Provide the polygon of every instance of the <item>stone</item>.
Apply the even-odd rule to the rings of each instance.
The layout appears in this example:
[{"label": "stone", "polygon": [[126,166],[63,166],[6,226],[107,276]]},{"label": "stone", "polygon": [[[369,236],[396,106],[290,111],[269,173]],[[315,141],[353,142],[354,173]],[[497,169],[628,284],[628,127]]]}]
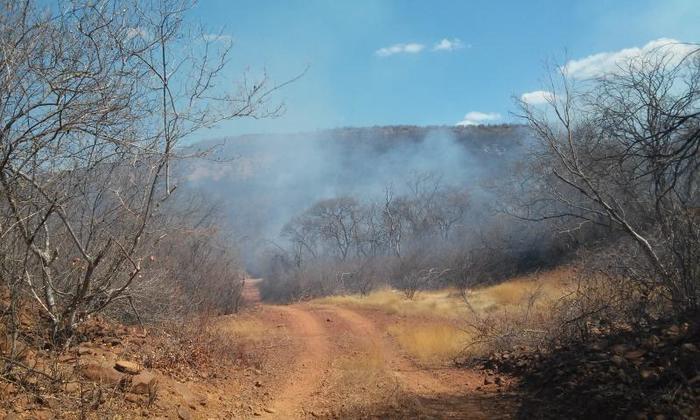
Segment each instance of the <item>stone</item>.
[{"label": "stone", "polygon": [[619,367],[623,366],[626,364],[626,360],[622,357],[618,355],[615,355],[611,357],[611,359],[612,363]]},{"label": "stone", "polygon": [[107,338],[103,341],[107,344],[114,346],[120,345],[122,343],[120,339],[113,337],[109,337],[111,338]]},{"label": "stone", "polygon": [[143,371],[138,374],[132,377],[130,391],[135,394],[139,394],[148,395],[151,391],[157,384],[157,380],[155,376],[151,372]]},{"label": "stone", "polygon": [[629,360],[635,360],[640,358],[646,354],[646,351],[642,349],[637,349],[639,350],[634,350],[624,353],[624,357]]},{"label": "stone", "polygon": [[611,349],[612,353],[618,355],[623,355],[627,350],[627,346],[626,346],[623,344],[618,344],[611,347]]},{"label": "stone", "polygon": [[197,405],[205,405],[207,397],[199,394],[193,391],[188,384],[179,383],[175,383],[173,386],[174,391],[179,394],[187,406],[193,409],[196,409]]},{"label": "stone", "polygon": [[183,420],[190,420],[193,418],[189,410],[185,407],[180,406],[179,408],[178,406],[177,413],[178,419]]},{"label": "stone", "polygon": [[82,356],[83,355],[88,355],[93,353],[91,352],[93,352],[91,348],[84,346],[79,346],[77,350],[78,355]]},{"label": "stone", "polygon": [[643,369],[640,373],[640,375],[643,380],[652,382],[657,380],[659,377],[658,373],[653,370],[645,369]]},{"label": "stone", "polygon": [[674,337],[679,335],[681,331],[680,327],[677,325],[671,325],[671,326],[664,330],[664,334],[670,337]]},{"label": "stone", "polygon": [[262,409],[264,410],[264,411],[268,413],[273,414],[276,412],[275,410],[271,408],[266,407]]},{"label": "stone", "polygon": [[658,347],[660,343],[660,339],[657,335],[652,335],[643,341],[642,345],[646,348],[650,350],[652,350]]},{"label": "stone", "polygon": [[606,349],[608,344],[607,341],[603,340],[598,340],[588,345],[588,347],[590,351],[598,352]]},{"label": "stone", "polygon": [[31,419],[32,418],[38,420],[48,420],[53,419],[55,418],[53,414],[48,410],[36,410],[31,413],[32,415]]},{"label": "stone", "polygon": [[698,352],[698,347],[691,343],[683,343],[681,347],[683,351],[695,353]]},{"label": "stone", "polygon": [[69,382],[64,385],[64,390],[69,393],[73,393],[79,391],[80,389],[80,384],[77,382]]},{"label": "stone", "polygon": [[63,353],[65,354],[60,355],[58,359],[59,362],[67,363],[69,362],[73,362],[76,360],[76,356],[73,354],[67,353]]},{"label": "stone", "polygon": [[140,366],[137,363],[123,360],[119,360],[115,362],[114,368],[121,372],[128,373],[126,374],[134,375],[138,374],[141,370]]},{"label": "stone", "polygon": [[138,403],[139,401],[139,397],[136,395],[132,394],[128,394],[125,396],[125,400],[132,403]]},{"label": "stone", "polygon": [[124,375],[113,368],[110,364],[96,362],[92,361],[87,363],[80,368],[80,373],[87,379],[107,385],[112,386],[119,385],[124,380]]},{"label": "stone", "polygon": [[0,383],[0,391],[2,391],[2,394],[6,395],[6,396],[14,394],[17,390],[16,386],[11,383],[7,382],[5,383]]}]

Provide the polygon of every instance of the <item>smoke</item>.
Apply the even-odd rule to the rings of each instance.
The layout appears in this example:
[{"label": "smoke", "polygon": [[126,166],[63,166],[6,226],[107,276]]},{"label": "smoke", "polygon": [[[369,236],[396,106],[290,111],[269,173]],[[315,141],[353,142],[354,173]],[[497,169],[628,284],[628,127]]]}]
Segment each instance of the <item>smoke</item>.
[{"label": "smoke", "polygon": [[387,186],[391,186],[396,194],[405,192],[407,182],[417,174],[429,173],[439,177],[443,184],[469,189],[473,198],[487,200],[488,193],[483,184],[502,175],[512,163],[523,156],[525,130],[520,126],[501,125],[468,127],[419,127],[407,126],[335,129],[309,133],[261,135],[248,135],[206,142],[198,146],[205,147],[219,143],[224,144],[217,152],[225,162],[218,163],[207,160],[196,160],[188,163],[181,171],[185,187],[201,189],[224,206],[249,269],[255,266],[257,252],[263,247],[279,242],[280,229],[292,218],[321,199],[350,195],[364,201],[380,200]]}]

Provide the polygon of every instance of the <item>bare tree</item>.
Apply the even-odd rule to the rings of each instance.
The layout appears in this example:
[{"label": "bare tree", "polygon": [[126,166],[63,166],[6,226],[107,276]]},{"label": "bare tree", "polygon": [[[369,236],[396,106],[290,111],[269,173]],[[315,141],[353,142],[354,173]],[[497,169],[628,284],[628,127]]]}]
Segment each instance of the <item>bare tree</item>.
[{"label": "bare tree", "polygon": [[397,206],[393,192],[389,185],[385,190],[384,208],[382,214],[384,229],[386,236],[387,243],[394,255],[400,258],[402,254],[402,242],[403,242],[405,226],[404,227],[403,219]]},{"label": "bare tree", "polygon": [[288,225],[285,229],[286,234],[294,240],[298,246],[302,246],[311,252],[311,238],[317,238],[322,241],[324,246],[334,254],[342,261],[346,260],[357,243],[359,222],[361,218],[359,204],[352,198],[346,197],[323,200],[318,202],[296,219],[294,225]]},{"label": "bare tree", "polygon": [[451,233],[457,225],[464,222],[464,219],[470,206],[470,198],[467,191],[452,187],[454,188],[444,188],[439,191],[435,201],[434,208],[432,211],[435,223],[438,227],[440,234],[444,240],[449,240]]},{"label": "bare tree", "polygon": [[[380,282],[393,283],[413,297],[418,290],[431,284],[447,271],[434,268],[446,264],[438,255],[444,252],[451,232],[463,221],[469,206],[468,194],[461,189],[441,186],[437,174],[420,174],[410,180],[407,195],[394,196],[391,187],[386,187],[382,203],[370,202],[362,204],[352,197],[343,197],[321,200],[294,218],[283,229],[282,234],[288,241],[291,249],[283,255],[290,256],[295,263],[293,271],[321,273],[314,295],[339,291],[367,294]],[[274,264],[275,269],[268,281],[295,282],[309,283],[279,271],[280,264]],[[327,285],[329,270],[333,272],[335,280],[332,286]]]},{"label": "bare tree", "polygon": [[318,227],[315,225],[314,220],[309,217],[305,213],[294,218],[283,227],[282,233],[282,237],[288,240],[292,246],[292,254],[296,267],[300,267],[306,260],[305,253],[314,260],[318,255],[317,249],[319,237]]},{"label": "bare tree", "polygon": [[0,235],[6,245],[2,251],[5,262],[1,276],[8,283],[22,285],[51,321],[55,340],[69,339],[76,324],[118,300],[128,299],[132,284],[142,278],[143,265],[158,234],[148,229],[164,201],[173,191],[170,163],[178,157],[178,143],[188,135],[221,121],[244,116],[271,116],[282,110],[278,107],[265,108],[265,101],[276,87],[268,84],[266,76],[251,84],[244,79],[234,93],[225,93],[215,85],[226,64],[230,45],[221,45],[184,24],[189,2],[161,0],[155,2],[75,1],[44,10],[32,0],[2,2],[0,20]]},{"label": "bare tree", "polygon": [[542,145],[540,166],[544,196],[537,199],[555,205],[540,207],[542,214],[524,216],[539,220],[561,218],[581,221],[577,225],[594,223],[614,227],[635,244],[624,267],[626,276],[634,278],[645,293],[661,294],[680,311],[697,309],[700,295],[700,248],[700,221],[697,210],[700,203],[698,169],[700,165],[700,59],[697,48],[681,59],[662,48],[648,54],[630,59],[605,76],[578,84],[567,75],[567,68],[563,65],[550,79],[548,106],[543,109],[521,101],[522,113]]},{"label": "bare tree", "polygon": [[396,283],[397,288],[403,292],[406,298],[410,299],[414,299],[416,295],[419,291],[435,285],[435,282],[442,278],[449,270],[445,269],[438,269],[434,267],[425,267],[425,268],[408,261],[404,261],[398,268]]}]

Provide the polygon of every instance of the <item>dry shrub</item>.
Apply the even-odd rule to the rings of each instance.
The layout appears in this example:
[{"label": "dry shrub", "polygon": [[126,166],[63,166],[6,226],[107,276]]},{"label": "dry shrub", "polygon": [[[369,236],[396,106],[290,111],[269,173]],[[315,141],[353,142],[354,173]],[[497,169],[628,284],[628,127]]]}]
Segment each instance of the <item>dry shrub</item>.
[{"label": "dry shrub", "polygon": [[537,299],[536,295],[531,295],[528,303],[522,306],[517,306],[486,314],[480,314],[474,313],[467,322],[467,330],[471,333],[472,340],[465,349],[466,353],[471,356],[475,356],[522,347],[540,347],[544,344],[552,328],[551,316],[545,311],[534,311],[532,302]]},{"label": "dry shrub", "polygon": [[240,346],[233,336],[223,333],[214,326],[212,318],[206,315],[202,315],[187,322],[166,324],[157,330],[153,348],[145,355],[144,366],[169,371],[178,372],[184,369],[200,369],[208,367],[215,367],[235,362],[240,354]]},{"label": "dry shrub", "polygon": [[286,256],[277,255],[270,258],[269,266],[266,270],[266,276],[258,285],[262,300],[270,302],[285,303],[310,299],[331,295],[338,292],[342,284],[337,268],[328,261],[316,261],[312,264],[305,264],[298,266]]},{"label": "dry shrub", "polygon": [[[567,342],[582,342],[602,333],[639,327],[653,322],[651,315],[664,313],[659,306],[660,298],[652,291],[644,290],[634,281],[618,275],[610,274],[613,270],[603,270],[588,258],[580,264],[588,269],[565,268],[515,279],[501,284],[470,292],[465,299],[470,309],[467,319],[468,329],[474,338],[468,349],[468,355],[480,355],[519,348],[542,348]],[[601,255],[590,256],[602,261]]]},{"label": "dry shrub", "polygon": [[585,341],[603,332],[612,332],[616,330],[624,330],[641,326],[648,323],[650,314],[660,312],[650,308],[656,305],[647,293],[642,293],[636,283],[628,279],[614,276],[600,271],[586,270],[578,273],[573,279],[575,287],[566,295],[556,302],[552,309],[552,317],[556,319],[557,330],[551,337],[559,342],[564,341]]},{"label": "dry shrub", "polygon": [[571,292],[571,277],[575,274],[569,267],[542,273],[537,273],[493,286],[471,292],[464,296],[470,310],[466,318],[467,330],[471,336],[471,341],[465,349],[465,355],[476,356],[523,347],[535,348],[544,346],[549,340],[553,332],[557,330],[557,318],[555,309]]},{"label": "dry shrub", "polygon": [[[38,310],[32,308],[34,302],[22,302],[21,309],[18,313],[15,334],[2,334],[13,324],[0,324],[0,417],[4,414],[3,407],[12,408],[19,412],[33,410],[34,418],[40,418],[40,413],[60,413],[62,418],[114,418],[115,413],[123,412],[125,395],[121,386],[105,386],[86,379],[79,374],[77,361],[73,359],[75,348],[66,351],[62,348],[51,347],[51,338]],[[96,338],[86,330],[93,326],[106,326],[98,317],[94,317],[81,324],[76,331],[75,339]],[[117,330],[109,328],[102,330],[102,335],[117,336]],[[14,354],[10,349],[14,346]]]}]

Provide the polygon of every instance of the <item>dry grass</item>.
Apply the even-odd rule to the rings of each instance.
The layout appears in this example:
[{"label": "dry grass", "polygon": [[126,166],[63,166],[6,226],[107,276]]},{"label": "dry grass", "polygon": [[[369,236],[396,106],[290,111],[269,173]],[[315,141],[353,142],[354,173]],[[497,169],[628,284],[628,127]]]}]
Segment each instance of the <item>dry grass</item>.
[{"label": "dry grass", "polygon": [[[368,399],[367,392],[377,390],[378,386],[387,380],[387,376],[386,363],[384,355],[379,346],[372,346],[365,352],[361,352],[351,355],[339,356],[334,363],[337,368],[338,376],[335,382],[339,392],[345,394],[346,403],[353,405],[360,405]],[[359,393],[347,394],[347,390],[364,390]]]},{"label": "dry grass", "polygon": [[418,325],[404,324],[395,325],[388,328],[389,333],[394,336],[403,349],[407,351],[414,358],[424,364],[439,364],[450,361],[460,354],[469,341],[469,334],[465,331],[458,328],[448,323],[430,323]]},{"label": "dry grass", "polygon": [[332,296],[317,300],[318,303],[346,306],[362,309],[368,309],[379,310],[387,314],[408,317],[438,317],[452,319],[457,319],[466,312],[466,305],[459,299],[454,297],[454,292],[448,289],[442,290],[421,292],[412,300],[406,299],[401,292],[390,289],[382,289],[373,292],[366,296],[356,295]]},{"label": "dry grass", "polygon": [[506,310],[521,307],[528,304],[533,295],[537,295],[536,305],[538,309],[545,310],[548,302],[564,295],[569,289],[568,281],[571,276],[571,270],[567,268],[556,269],[556,270],[519,277],[496,285],[474,290],[469,293],[468,302],[477,313],[486,314],[501,310]]},{"label": "dry grass", "polygon": [[228,338],[232,342],[236,343],[235,357],[240,364],[245,366],[249,366],[259,370],[263,370],[267,362],[267,352],[261,351],[261,347],[266,347],[269,343],[279,339],[280,330],[275,328],[270,328],[263,322],[248,315],[231,315],[220,320],[215,327],[217,335]]},{"label": "dry grass", "polygon": [[573,287],[570,281],[573,276],[573,271],[567,267],[517,278],[501,284],[473,291],[467,297],[471,310],[465,321],[473,339],[465,356],[477,356],[518,347],[536,347],[544,344],[555,328],[557,307],[563,296],[569,294]]},{"label": "dry grass", "polygon": [[220,321],[216,327],[219,332],[234,338],[239,341],[252,342],[259,342],[270,338],[271,330],[270,328],[266,327],[264,323],[251,317],[239,316],[229,316]]},{"label": "dry grass", "polygon": [[[329,304],[345,306],[361,309],[370,309],[379,310],[390,315],[397,315],[407,317],[422,317],[454,319],[463,319],[469,312],[468,307],[457,292],[452,289],[446,289],[431,291],[422,291],[413,299],[406,299],[401,292],[390,289],[380,289],[366,296],[358,295],[346,295],[325,297],[314,301],[323,304]],[[537,291],[540,302],[562,296],[568,289],[567,281],[571,275],[571,268],[561,268],[556,270],[519,277],[496,285],[472,290],[469,294],[468,301],[472,308],[479,313],[490,313],[503,308],[522,306]]]},{"label": "dry grass", "polygon": [[338,365],[339,369],[347,372],[352,375],[357,374],[364,380],[368,372],[382,372],[385,368],[385,362],[384,355],[379,345],[373,345],[365,352],[360,353],[352,357],[343,358],[338,361]]},{"label": "dry grass", "polygon": [[334,363],[337,368],[337,375],[334,379],[333,384],[334,389],[331,393],[342,396],[342,404],[343,410],[340,414],[340,418],[371,418],[372,412],[366,410],[373,405],[398,405],[397,399],[399,387],[398,379],[388,371],[385,358],[380,345],[371,345],[367,351],[355,354],[338,357]]},{"label": "dry grass", "polygon": [[[483,338],[483,332],[472,327],[478,324],[488,330],[489,334],[499,335],[502,329],[507,330],[507,335],[516,334],[518,329],[539,329],[551,316],[550,312],[554,302],[570,290],[569,280],[572,276],[572,270],[567,267],[554,270],[518,277],[506,282],[469,291],[466,303],[457,291],[449,289],[421,292],[412,300],[406,299],[402,293],[391,289],[378,290],[366,296],[356,295],[334,296],[318,299],[318,303],[346,306],[357,309],[374,310],[412,320],[388,327],[388,331],[398,342],[403,349],[422,363],[440,363],[455,358],[470,343]],[[470,346],[470,353],[489,352],[490,344]]]}]

